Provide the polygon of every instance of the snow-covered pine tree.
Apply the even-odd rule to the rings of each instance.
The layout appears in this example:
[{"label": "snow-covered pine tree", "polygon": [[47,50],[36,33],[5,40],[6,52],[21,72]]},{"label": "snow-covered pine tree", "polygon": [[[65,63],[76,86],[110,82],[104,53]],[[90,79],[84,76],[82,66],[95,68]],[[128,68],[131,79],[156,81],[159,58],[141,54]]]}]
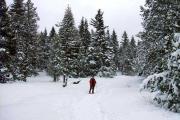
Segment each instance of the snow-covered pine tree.
[{"label": "snow-covered pine tree", "polygon": [[78,77],[79,75],[79,58],[78,60],[79,55],[80,39],[78,30],[75,26],[75,24],[72,12],[70,7],[68,6],[65,12],[65,13],[64,17],[62,21],[58,26],[60,27],[59,30],[59,35],[61,42],[61,47],[62,63],[61,65],[63,69],[63,74],[66,74],[73,77]]},{"label": "snow-covered pine tree", "polygon": [[136,57],[136,49],[137,51],[135,40],[133,36],[132,37],[129,45],[130,47],[130,63],[132,67],[132,74],[136,74],[135,71],[135,67],[136,65],[135,66],[136,62],[135,64],[136,59],[135,61]]},{"label": "snow-covered pine tree", "polygon": [[113,50],[115,57],[114,55],[114,60],[116,67],[116,69],[119,69],[119,45],[117,35],[114,29],[111,36],[111,38],[113,45]]},{"label": "snow-covered pine tree", "polygon": [[38,38],[38,45],[37,49],[38,53],[37,53],[38,55],[37,66],[40,71],[45,70],[46,70],[47,66],[48,59],[49,57],[48,58],[49,52],[49,47],[48,38],[47,31],[45,28],[44,32],[41,32]]},{"label": "snow-covered pine tree", "polygon": [[116,65],[114,60],[115,56],[114,46],[115,48],[114,43],[114,42],[111,38],[109,30],[107,30],[105,34],[105,40],[106,40],[108,44],[108,48],[106,52],[106,54],[108,57],[108,61],[109,63],[107,64],[110,64],[109,71],[109,75],[107,76],[112,77],[116,74],[117,69],[116,66]]},{"label": "snow-covered pine tree", "polygon": [[146,46],[147,47],[145,43],[147,42],[143,41],[138,41],[137,45],[136,49],[137,48],[136,54],[136,58],[134,60],[134,65],[133,66],[135,70],[134,69],[135,73],[136,73],[140,76],[141,76],[145,75],[146,71],[145,73],[146,68],[145,70],[146,66],[146,57],[147,53],[146,48],[147,50]]},{"label": "snow-covered pine tree", "polygon": [[62,46],[61,45],[60,37],[57,35],[55,30],[53,26],[50,32],[49,38],[51,42],[50,50],[49,54],[50,53],[49,59],[48,60],[47,71],[49,75],[53,77],[53,81],[56,82],[58,81],[58,78],[61,74],[62,76],[62,69],[63,71],[61,64],[62,64],[61,61],[62,56],[61,55],[61,49],[58,49]]},{"label": "snow-covered pine tree", "polygon": [[55,28],[53,26],[49,34],[49,39],[53,38],[56,34]]},{"label": "snow-covered pine tree", "polygon": [[25,4],[25,8],[26,24],[26,33],[27,31],[26,38],[27,43],[26,41],[27,46],[26,50],[27,50],[26,56],[28,67],[28,75],[37,74],[36,67],[37,69],[37,40],[38,36],[37,35],[37,31],[38,27],[37,22],[39,19],[38,15],[36,11],[36,7],[35,9],[34,5],[31,0],[27,0],[27,2]]},{"label": "snow-covered pine tree", "polygon": [[125,30],[122,36],[122,38],[120,50],[120,62],[121,70],[122,74],[131,75],[133,70],[132,69],[131,59],[130,61],[131,57],[131,51],[129,39],[127,34]]},{"label": "snow-covered pine tree", "polygon": [[[154,100],[163,107],[176,112],[180,112],[180,94],[179,92],[180,88],[179,84],[180,78],[179,74],[180,75],[179,71],[180,71],[179,61],[180,51],[179,53],[180,45],[180,35],[176,33],[174,39],[171,37],[174,36],[174,32],[179,32],[180,24],[178,28],[175,24],[177,19],[178,21],[180,14],[180,9],[179,4],[175,4],[174,2],[168,1],[160,1],[152,0],[150,1],[146,1],[147,3],[146,2],[148,8],[145,11],[143,8],[145,21],[144,20],[145,31],[142,35],[143,41],[149,44],[149,47],[154,47],[154,51],[155,55],[157,54],[154,59],[158,60],[160,61],[156,61],[152,62],[154,65],[156,74],[154,74],[150,76],[145,80],[144,81],[143,85],[144,89],[146,89],[154,93]],[[149,48],[147,53],[151,55],[152,54],[150,50],[153,48]],[[162,50],[164,53],[159,55],[158,50]],[[156,42],[156,46],[152,46],[154,42]],[[155,41],[147,41],[147,40],[151,40],[150,39]],[[161,20],[160,22],[158,21],[157,23],[157,20]],[[154,40],[155,36],[157,39]],[[168,65],[167,69],[163,69],[167,67]],[[155,24],[153,21],[155,21],[156,20]],[[148,60],[146,64],[149,62]],[[147,57],[149,57],[148,54]],[[162,58],[159,57],[161,56]]]},{"label": "snow-covered pine tree", "polygon": [[136,45],[134,37],[132,36],[130,43],[131,51],[131,56],[130,56],[133,60],[136,56]]},{"label": "snow-covered pine tree", "polygon": [[26,77],[28,76],[28,65],[26,56],[27,54],[27,47],[28,47],[26,43],[27,43],[26,36],[28,34],[26,28],[26,21],[25,10],[25,6],[23,2],[23,0],[14,0],[14,2],[11,6],[10,12],[11,18],[11,26],[14,36],[13,40],[15,41],[16,47],[16,53],[15,58],[13,62],[13,75],[14,79],[26,81]]},{"label": "snow-covered pine tree", "polygon": [[170,76],[169,76],[171,80],[171,82],[170,82],[172,87],[169,91],[166,103],[165,104],[169,103],[168,104],[168,108],[173,111],[178,112],[180,112],[180,30],[179,33],[176,33],[173,42],[172,40],[173,49],[170,57],[168,61],[168,68],[170,71]]},{"label": "snow-covered pine tree", "polygon": [[167,64],[168,56],[170,55],[172,46],[171,40],[173,39],[174,25],[175,21],[179,16],[178,14],[177,16],[177,11],[180,11],[180,8],[175,4],[169,0],[160,0],[162,1],[156,0],[147,0],[144,7],[141,7],[141,10],[143,19],[143,23],[142,23],[144,30],[145,31],[141,32],[141,39],[147,43],[149,47],[146,49],[147,53],[146,58],[146,65],[144,73],[147,75],[155,73],[159,73],[165,71],[163,70],[167,70]]},{"label": "snow-covered pine tree", "polygon": [[86,19],[84,21],[84,18],[82,18],[79,28],[79,33],[81,42],[80,45],[80,50],[79,57],[80,61],[79,68],[80,69],[79,73],[80,77],[84,77],[89,75],[88,63],[87,59],[88,60],[89,49],[91,36],[89,31],[88,28],[88,23]]},{"label": "snow-covered pine tree", "polygon": [[95,62],[97,62],[97,58],[95,57],[96,55],[97,54],[93,51],[95,50],[97,46],[95,46],[95,42],[97,42],[93,39],[95,38],[95,33],[93,29],[91,29],[91,34],[90,45],[88,51],[88,56],[87,60],[88,68],[87,66],[88,70],[88,76],[97,75],[97,74],[99,70],[98,64]]},{"label": "snow-covered pine tree", "polygon": [[92,39],[93,41],[92,45],[90,45],[94,47],[95,48],[90,50],[93,50],[90,52],[94,55],[91,55],[92,57],[91,61],[89,62],[93,64],[93,68],[91,69],[96,69],[92,71],[98,72],[99,76],[106,77],[112,77],[114,75],[114,71],[112,71],[111,59],[110,52],[109,41],[106,41],[105,34],[105,32],[106,26],[104,26],[103,13],[100,9],[99,9],[97,14],[94,19],[91,20],[91,25],[96,29],[95,34]]},{"label": "snow-covered pine tree", "polygon": [[8,8],[7,8],[5,0],[1,0],[0,3],[0,83],[5,82],[9,79],[10,75],[10,71],[11,59],[10,59],[13,54],[12,49],[10,48],[12,36],[11,36],[10,19],[10,15],[8,13]]},{"label": "snow-covered pine tree", "polygon": [[180,33],[176,34],[175,33],[175,38],[172,40],[173,50],[169,58],[168,63],[168,70],[158,74],[154,74],[145,79],[143,83],[143,89],[149,90],[149,91],[154,93],[154,101],[158,104],[159,104],[165,108],[175,112],[180,112],[180,61]]}]

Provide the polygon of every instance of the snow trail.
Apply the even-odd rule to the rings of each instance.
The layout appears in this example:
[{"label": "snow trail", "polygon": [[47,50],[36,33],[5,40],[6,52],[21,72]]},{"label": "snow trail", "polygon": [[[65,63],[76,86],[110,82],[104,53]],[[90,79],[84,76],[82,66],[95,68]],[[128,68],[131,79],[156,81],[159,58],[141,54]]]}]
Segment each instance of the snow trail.
[{"label": "snow trail", "polygon": [[[116,76],[115,78],[96,78],[97,82],[97,85],[95,89],[95,94],[88,94],[89,86],[88,82],[90,78],[73,79],[74,78],[69,79],[67,87],[63,88],[61,81],[56,83],[51,82],[52,78],[49,77],[42,73],[41,72],[40,76],[34,77],[30,77],[27,83],[20,82],[9,84],[0,84],[0,120],[145,120],[180,120],[180,114],[173,113],[160,108],[155,106],[149,102],[143,97],[139,91],[139,86],[143,79],[138,77],[120,76]],[[80,80],[82,81],[78,84],[72,84],[73,81],[77,81]]]}]

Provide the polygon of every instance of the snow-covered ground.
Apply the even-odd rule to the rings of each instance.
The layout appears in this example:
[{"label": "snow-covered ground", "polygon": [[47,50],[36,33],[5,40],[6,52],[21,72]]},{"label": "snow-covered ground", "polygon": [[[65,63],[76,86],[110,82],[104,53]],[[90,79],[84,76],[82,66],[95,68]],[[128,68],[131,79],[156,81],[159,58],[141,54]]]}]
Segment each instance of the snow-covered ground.
[{"label": "snow-covered ground", "polygon": [[[142,79],[138,77],[118,76],[112,79],[108,78],[96,78],[97,82],[97,85],[95,90],[95,94],[88,94],[89,87],[88,82],[89,78],[83,79],[69,79],[67,87],[63,88],[61,81],[56,83],[52,82],[52,78],[45,75],[45,73],[41,73],[40,76],[34,77],[29,78],[27,83],[21,82],[4,84],[0,84],[0,120],[180,120],[180,114],[170,112],[155,106],[151,103],[147,96],[145,97],[139,91],[139,86],[142,81]],[[72,84],[73,81],[76,81],[80,80],[82,81],[78,84]]]}]

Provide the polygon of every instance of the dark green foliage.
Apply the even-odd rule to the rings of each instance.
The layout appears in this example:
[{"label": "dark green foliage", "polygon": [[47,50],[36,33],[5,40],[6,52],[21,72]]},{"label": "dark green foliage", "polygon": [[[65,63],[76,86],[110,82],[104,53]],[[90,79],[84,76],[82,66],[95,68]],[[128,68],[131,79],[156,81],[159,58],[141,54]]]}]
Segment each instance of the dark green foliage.
[{"label": "dark green foliage", "polygon": [[26,30],[26,21],[25,10],[25,6],[23,2],[23,0],[14,0],[14,2],[11,6],[10,13],[12,19],[11,20],[11,24],[14,37],[13,40],[16,46],[16,54],[14,59],[13,60],[13,65],[14,67],[12,68],[14,72],[13,73],[14,79],[16,79],[26,81],[26,78],[28,74],[27,67],[28,64],[27,61],[26,57],[27,53],[27,46],[26,35],[28,34]]},{"label": "dark green foliage", "polygon": [[54,37],[56,34],[55,28],[53,26],[50,32],[49,37],[50,39]]},{"label": "dark green foliage", "polygon": [[120,54],[120,62],[119,60],[120,65],[120,69],[122,73],[123,74],[127,75],[131,75],[133,72],[133,62],[132,64],[133,60],[132,53],[131,45],[129,41],[128,34],[127,36],[126,30],[123,34],[120,48],[119,52]]},{"label": "dark green foliage", "polygon": [[[90,61],[90,66],[93,66],[90,68],[93,72],[94,70],[93,74],[99,74],[99,76],[107,77],[111,77],[115,74],[113,69],[114,63],[112,59],[114,56],[110,53],[112,53],[110,46],[110,39],[109,41],[106,39],[105,32],[106,26],[104,26],[103,16],[103,12],[100,10],[98,10],[98,12],[94,19],[91,20],[91,24],[95,29],[96,30],[95,33],[92,38],[91,49],[90,53],[92,53],[89,61]],[[110,36],[108,37],[110,38]]]},{"label": "dark green foliage", "polygon": [[38,27],[37,22],[39,19],[38,14],[37,16],[36,7],[35,9],[33,2],[32,4],[31,0],[28,0],[25,5],[25,10],[26,10],[25,14],[26,18],[26,31],[27,33],[25,37],[26,39],[27,48],[26,49],[26,56],[28,67],[28,75],[34,75],[32,74],[36,75],[37,73],[36,68],[37,70],[37,56],[38,58],[37,51],[38,53],[37,48],[37,31]]},{"label": "dark green foliage", "polygon": [[61,43],[59,36],[56,34],[54,34],[53,38],[51,35],[51,39],[50,39],[52,43],[50,49],[50,55],[48,60],[47,71],[49,75],[53,77],[53,81],[56,82],[57,82],[60,75],[62,75],[63,71],[63,69],[61,65],[62,64],[63,64],[61,59],[62,59],[61,53],[61,49],[59,49],[61,46],[60,42]]},{"label": "dark green foliage", "polygon": [[79,59],[80,61],[79,68],[80,72],[79,70],[79,76],[82,77],[88,76],[90,75],[89,71],[90,72],[88,68],[89,68],[88,60],[89,48],[90,44],[91,40],[90,42],[91,37],[90,33],[88,29],[88,23],[86,19],[84,21],[84,18],[82,18],[79,28],[80,42],[81,40],[80,47]]},{"label": "dark green foliage", "polygon": [[119,45],[117,37],[115,30],[113,30],[111,37],[112,42],[113,46],[113,50],[114,54],[115,55],[113,59],[115,63],[116,67],[116,69],[119,69]]},{"label": "dark green foliage", "polygon": [[3,83],[7,81],[10,77],[11,72],[10,69],[11,61],[10,63],[11,55],[13,55],[14,54],[13,49],[15,48],[11,48],[11,42],[12,36],[11,36],[10,19],[10,15],[8,13],[8,8],[7,8],[5,0],[1,0],[0,3],[0,83],[3,82]]},{"label": "dark green foliage", "polygon": [[[143,71],[145,75],[153,74],[146,79],[144,83],[144,89],[148,89],[150,91],[155,93],[154,99],[157,104],[159,104],[165,108],[175,112],[180,112],[180,92],[179,94],[180,88],[180,72],[179,74],[180,69],[179,62],[178,64],[180,53],[180,44],[179,42],[180,34],[175,33],[175,38],[173,38],[174,36],[174,32],[179,32],[178,30],[178,26],[175,26],[176,21],[179,19],[180,11],[179,5],[175,4],[176,3],[170,1],[147,0],[144,8],[142,7],[141,9],[143,14],[142,15],[144,20],[143,24],[144,30],[140,35],[140,36],[143,41],[141,42],[141,46],[145,48],[144,51],[145,55],[143,57],[143,62],[144,64]],[[141,49],[142,53],[143,49]]]},{"label": "dark green foliage", "polygon": [[[151,74],[155,72],[161,72],[165,70],[167,70],[167,63],[168,57],[170,54],[172,50],[172,45],[171,41],[173,38],[173,34],[176,29],[174,25],[175,21],[175,20],[179,18],[179,14],[180,13],[176,12],[180,10],[178,6],[179,5],[174,4],[170,1],[163,1],[153,0],[149,0],[145,2],[145,7],[141,7],[142,16],[144,21],[143,22],[142,24],[144,28],[144,30],[140,35],[141,39],[143,40],[146,45],[144,46],[148,46],[146,49],[147,52],[146,57],[147,58],[146,61],[145,61],[148,66],[144,67],[146,69],[144,74],[147,75]],[[151,58],[152,55],[156,53],[155,52],[161,53],[154,58]],[[151,62],[152,60],[153,62],[153,63]]]},{"label": "dark green foliage", "polygon": [[78,58],[80,42],[79,34],[77,28],[75,26],[73,15],[71,11],[71,9],[68,5],[68,8],[66,9],[64,17],[60,25],[58,26],[60,27],[59,32],[59,36],[61,40],[61,47],[62,63],[63,73],[71,76],[75,77],[79,76],[79,62]]},{"label": "dark green foliage", "polygon": [[37,52],[38,50],[38,55],[37,68],[41,70],[46,70],[47,66],[49,51],[49,47],[50,45],[49,40],[47,35],[47,31],[45,28],[44,32],[41,32],[38,38],[38,48]]}]

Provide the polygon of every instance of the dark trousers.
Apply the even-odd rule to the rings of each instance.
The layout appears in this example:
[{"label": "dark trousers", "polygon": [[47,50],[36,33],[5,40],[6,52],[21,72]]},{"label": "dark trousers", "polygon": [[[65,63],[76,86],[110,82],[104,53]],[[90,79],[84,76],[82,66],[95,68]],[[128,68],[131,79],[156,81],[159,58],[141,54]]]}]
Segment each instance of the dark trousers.
[{"label": "dark trousers", "polygon": [[91,94],[91,90],[93,95],[94,91],[94,87],[96,86],[90,86],[89,94],[90,92]]}]

